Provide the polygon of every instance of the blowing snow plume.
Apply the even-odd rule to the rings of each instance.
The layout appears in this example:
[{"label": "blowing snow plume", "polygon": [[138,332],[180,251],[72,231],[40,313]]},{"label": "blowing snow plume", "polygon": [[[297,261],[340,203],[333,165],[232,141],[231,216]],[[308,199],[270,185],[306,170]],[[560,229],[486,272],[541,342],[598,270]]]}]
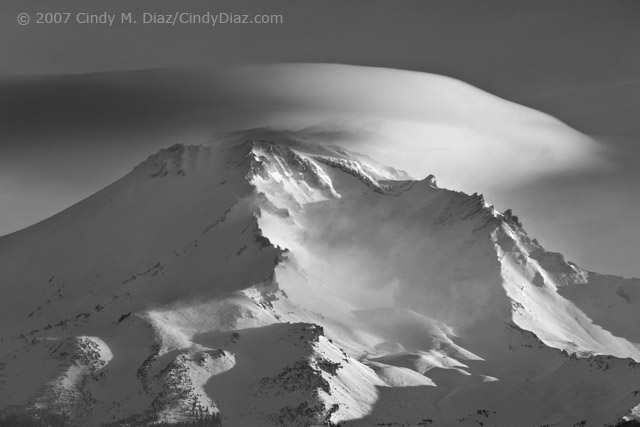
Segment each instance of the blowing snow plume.
[{"label": "blowing snow plume", "polygon": [[482,197],[440,188],[432,175],[420,181],[348,148],[314,142],[311,136],[253,130],[206,147],[175,145],[154,154],[123,178],[63,212],[29,228],[0,238],[0,255],[4,261],[0,276],[1,353],[0,418],[7,425],[53,422],[82,426],[193,423],[234,426],[290,426],[344,423],[355,426],[386,424],[457,426],[611,425],[637,416],[640,352],[638,331],[625,325],[638,324],[640,281],[591,273],[540,246],[511,212],[500,213]]}]

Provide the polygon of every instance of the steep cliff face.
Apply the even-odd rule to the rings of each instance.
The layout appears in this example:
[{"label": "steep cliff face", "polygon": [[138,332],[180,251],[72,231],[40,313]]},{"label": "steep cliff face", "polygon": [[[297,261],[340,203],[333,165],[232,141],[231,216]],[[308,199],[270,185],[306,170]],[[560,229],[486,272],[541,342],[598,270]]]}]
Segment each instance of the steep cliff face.
[{"label": "steep cliff face", "polygon": [[487,423],[516,426],[616,423],[640,402],[639,336],[628,320],[636,318],[638,282],[584,271],[530,239],[512,212],[499,213],[481,197],[438,188],[432,175],[421,182],[352,151],[282,137],[278,142],[261,139],[222,143],[212,147],[173,146],[150,157],[121,180],[44,222],[0,239],[3,266],[0,275],[0,420],[59,418],[72,425],[149,425],[155,422],[194,422],[242,426],[305,425],[342,422],[365,426],[380,423],[456,426]]}]

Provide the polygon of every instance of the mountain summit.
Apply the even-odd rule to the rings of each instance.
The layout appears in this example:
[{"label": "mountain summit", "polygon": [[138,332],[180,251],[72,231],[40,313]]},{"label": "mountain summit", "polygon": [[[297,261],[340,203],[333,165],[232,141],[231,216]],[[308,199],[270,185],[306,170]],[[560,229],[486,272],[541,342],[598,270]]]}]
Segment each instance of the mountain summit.
[{"label": "mountain summit", "polygon": [[54,419],[66,425],[96,426],[152,425],[159,422],[233,426],[384,425],[483,426],[603,426],[638,417],[640,398],[640,280],[599,275],[582,269],[530,238],[512,211],[498,212],[479,195],[470,195],[438,187],[433,176],[417,182],[407,174],[353,151],[283,136],[279,138],[230,140],[209,147],[175,145],[148,158],[122,179],[53,217],[17,233],[0,238],[0,420],[11,423]]}]

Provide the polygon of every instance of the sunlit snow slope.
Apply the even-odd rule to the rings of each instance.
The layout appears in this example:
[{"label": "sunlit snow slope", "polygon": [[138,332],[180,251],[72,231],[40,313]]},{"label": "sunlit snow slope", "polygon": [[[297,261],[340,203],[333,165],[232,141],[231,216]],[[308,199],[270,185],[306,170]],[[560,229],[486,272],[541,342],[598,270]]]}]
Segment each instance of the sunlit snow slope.
[{"label": "sunlit snow slope", "polygon": [[156,153],[116,183],[46,221],[0,239],[0,420],[55,419],[77,426],[124,425],[202,421],[211,425],[240,426],[301,426],[341,422],[351,426],[390,425],[600,426],[616,424],[640,403],[640,302],[640,281],[588,273],[530,239],[512,212],[499,213],[481,197],[439,188],[433,176],[415,182],[407,174],[350,151],[284,136],[276,141],[251,138],[218,142],[210,147],[176,145]]}]

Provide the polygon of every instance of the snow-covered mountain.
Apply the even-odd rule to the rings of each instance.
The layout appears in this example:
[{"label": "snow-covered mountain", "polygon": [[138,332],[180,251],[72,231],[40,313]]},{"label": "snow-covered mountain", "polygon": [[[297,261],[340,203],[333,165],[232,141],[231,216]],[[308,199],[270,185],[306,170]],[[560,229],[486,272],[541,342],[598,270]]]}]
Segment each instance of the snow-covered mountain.
[{"label": "snow-covered mountain", "polygon": [[24,230],[0,238],[0,420],[55,418],[73,426],[145,425],[201,420],[201,424],[233,426],[382,425],[429,426],[603,426],[640,416],[640,364],[640,280],[600,275],[584,270],[529,238],[515,214],[497,211],[482,197],[439,188],[433,175],[417,182],[405,173],[338,146],[319,145],[283,134],[282,138],[226,140],[207,147],[175,145],[153,155],[120,180],[57,215]]}]

